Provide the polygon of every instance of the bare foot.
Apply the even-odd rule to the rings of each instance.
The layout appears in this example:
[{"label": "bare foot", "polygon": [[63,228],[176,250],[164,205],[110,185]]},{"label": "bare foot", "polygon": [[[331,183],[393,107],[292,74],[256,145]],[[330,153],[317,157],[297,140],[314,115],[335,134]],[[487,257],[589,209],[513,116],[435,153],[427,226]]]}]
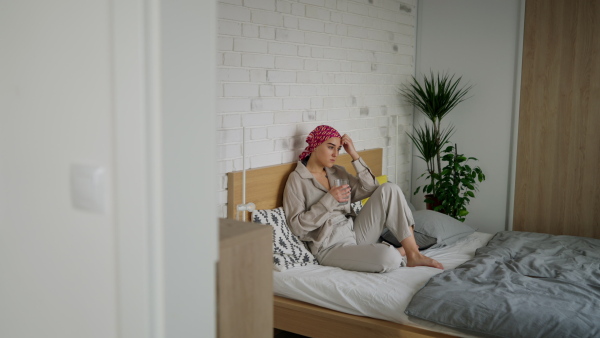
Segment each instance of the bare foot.
[{"label": "bare foot", "polygon": [[407,255],[407,266],[410,267],[423,266],[427,266],[436,268],[440,269],[444,269],[442,264],[435,260],[419,253],[420,254],[412,255],[409,258]]},{"label": "bare foot", "polygon": [[400,252],[401,256],[406,256],[406,252],[404,248],[403,247],[399,247],[396,249]]}]

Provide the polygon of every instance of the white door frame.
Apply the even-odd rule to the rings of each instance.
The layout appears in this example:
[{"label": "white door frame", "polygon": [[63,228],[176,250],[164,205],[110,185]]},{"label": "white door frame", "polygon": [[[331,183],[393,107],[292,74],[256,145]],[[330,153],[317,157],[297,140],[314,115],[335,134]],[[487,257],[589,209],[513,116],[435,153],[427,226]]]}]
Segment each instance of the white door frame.
[{"label": "white door frame", "polygon": [[[217,219],[214,180],[216,176],[215,123],[215,108],[216,2],[172,0],[112,0],[111,4],[112,32],[113,87],[115,176],[115,209],[117,268],[117,318],[120,337],[154,337],[197,336],[210,337],[216,334],[215,270],[217,257]],[[209,145],[204,149],[198,149],[201,144]]]}]

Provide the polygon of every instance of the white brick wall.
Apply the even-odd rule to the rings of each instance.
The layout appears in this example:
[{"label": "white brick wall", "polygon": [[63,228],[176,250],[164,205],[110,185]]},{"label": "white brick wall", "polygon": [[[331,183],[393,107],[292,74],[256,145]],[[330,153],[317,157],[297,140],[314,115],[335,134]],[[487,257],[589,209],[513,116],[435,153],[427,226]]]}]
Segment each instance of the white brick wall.
[{"label": "white brick wall", "polygon": [[218,196],[222,211],[221,216],[226,217],[226,172],[243,170],[242,149],[242,127],[246,128],[246,169],[297,161],[297,157],[306,145],[304,139],[313,128],[321,124],[328,124],[351,136],[359,150],[379,147],[384,148],[384,171],[407,192],[410,184],[411,148],[406,132],[412,129],[412,108],[403,105],[397,94],[397,88],[408,80],[414,72],[414,63],[416,24],[416,0],[219,0],[218,26],[218,126],[218,164],[221,186]]}]

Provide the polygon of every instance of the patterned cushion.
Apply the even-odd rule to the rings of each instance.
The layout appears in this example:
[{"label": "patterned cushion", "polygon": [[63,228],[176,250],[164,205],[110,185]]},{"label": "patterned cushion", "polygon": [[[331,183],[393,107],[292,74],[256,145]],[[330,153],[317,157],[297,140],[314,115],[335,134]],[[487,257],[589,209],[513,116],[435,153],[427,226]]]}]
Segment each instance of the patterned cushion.
[{"label": "patterned cushion", "polygon": [[273,256],[274,270],[279,271],[284,271],[294,267],[310,265],[319,265],[316,259],[299,238],[292,233],[287,224],[285,214],[283,208],[279,208],[268,210],[255,210],[252,214],[252,219],[254,223],[268,224],[273,227]]},{"label": "patterned cushion", "polygon": [[361,210],[363,206],[362,201],[358,201],[351,203],[351,209],[357,216]]}]

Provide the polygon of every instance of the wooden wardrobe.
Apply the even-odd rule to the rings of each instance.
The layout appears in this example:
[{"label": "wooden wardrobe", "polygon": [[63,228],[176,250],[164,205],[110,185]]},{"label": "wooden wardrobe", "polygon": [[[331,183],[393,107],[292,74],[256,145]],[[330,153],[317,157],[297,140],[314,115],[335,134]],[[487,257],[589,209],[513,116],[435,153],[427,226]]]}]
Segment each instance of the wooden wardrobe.
[{"label": "wooden wardrobe", "polygon": [[600,0],[526,0],[524,41],[517,152],[515,200],[513,230],[582,236],[600,238]]}]

